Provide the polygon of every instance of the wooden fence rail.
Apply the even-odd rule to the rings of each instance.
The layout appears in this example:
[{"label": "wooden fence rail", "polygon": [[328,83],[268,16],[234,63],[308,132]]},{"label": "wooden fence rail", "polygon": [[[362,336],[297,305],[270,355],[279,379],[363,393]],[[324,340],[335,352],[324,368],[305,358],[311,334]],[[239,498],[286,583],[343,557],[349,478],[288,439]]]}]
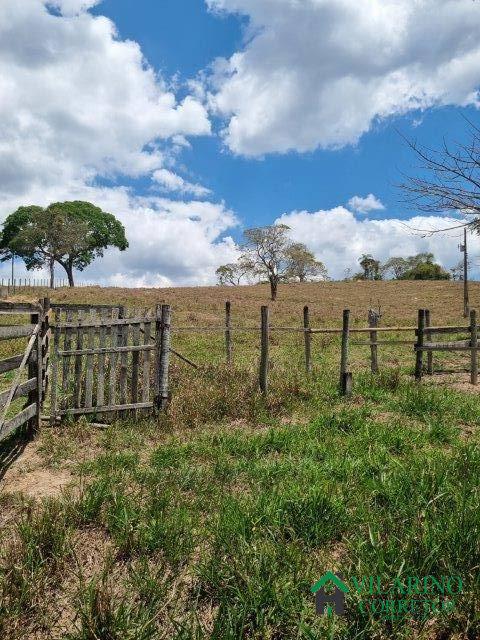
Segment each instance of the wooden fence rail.
[{"label": "wooden fence rail", "polygon": [[[478,381],[478,351],[480,351],[478,344],[478,329],[476,311],[471,309],[470,314],[470,324],[467,326],[456,326],[430,327],[430,312],[425,309],[418,309],[418,322],[416,332],[417,340],[414,347],[416,355],[415,379],[420,382],[424,373],[423,358],[424,354],[427,354],[427,374],[433,374],[433,352],[471,352],[470,363],[471,384],[476,385]],[[469,339],[438,342],[433,342],[432,338],[434,334],[441,334],[445,335],[449,333],[470,333]]]},{"label": "wooden fence rail", "polygon": [[[0,393],[0,440],[3,440],[15,431],[27,424],[30,433],[37,431],[40,425],[42,404],[46,389],[48,378],[48,314],[49,308],[48,299],[44,299],[40,305],[8,303],[0,300],[0,313],[12,315],[30,314],[30,322],[23,325],[0,326],[0,335],[2,340],[9,340],[23,338],[28,338],[28,343],[23,353],[0,361],[0,373],[15,371],[14,377],[8,388]],[[26,395],[27,399],[23,407],[14,407],[13,402]]]}]

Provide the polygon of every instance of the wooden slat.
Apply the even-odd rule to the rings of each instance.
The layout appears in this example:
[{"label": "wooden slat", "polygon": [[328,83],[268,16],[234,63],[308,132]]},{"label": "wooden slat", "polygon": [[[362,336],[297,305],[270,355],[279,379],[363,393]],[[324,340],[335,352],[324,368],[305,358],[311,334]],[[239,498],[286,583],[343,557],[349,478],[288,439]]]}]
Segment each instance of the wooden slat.
[{"label": "wooden slat", "polygon": [[366,346],[389,345],[416,345],[415,341],[411,340],[377,340],[373,342],[361,341],[351,341],[350,344],[357,346]]},{"label": "wooden slat", "polygon": [[[138,402],[139,392],[138,394],[139,374],[139,351],[132,351],[132,366],[131,389],[131,400],[134,404]],[[140,325],[135,325],[132,329],[132,345],[135,347],[145,345],[139,345],[140,337]]]},{"label": "wooden slat", "polygon": [[[148,402],[149,398],[150,376],[151,362],[150,354],[150,350],[145,350],[143,353],[143,368],[142,391],[142,399],[143,403]],[[145,322],[143,330],[144,338],[144,346],[150,346],[151,334],[151,322]]]},{"label": "wooden slat", "polygon": [[42,308],[38,304],[14,302],[0,301],[0,310],[7,310],[23,312],[41,312]]},{"label": "wooden slat", "polygon": [[[138,324],[140,325],[144,322],[144,318],[137,317],[133,318],[113,319],[108,319],[106,322],[107,326],[122,326]],[[98,328],[101,326],[102,322],[98,320],[92,321],[85,320],[81,325],[85,328],[90,328],[88,327]],[[78,323],[74,322],[65,322],[58,325],[61,329],[72,328],[77,328]]]},{"label": "wooden slat", "polygon": [[153,402],[142,403],[130,404],[108,405],[89,408],[82,407],[78,408],[74,408],[63,411],[57,413],[57,416],[64,415],[72,415],[91,414],[111,412],[141,409],[148,409],[154,407]]},{"label": "wooden slat", "polygon": [[[76,354],[75,359],[74,402],[75,407],[78,408],[81,406],[82,394],[82,355]],[[77,351],[82,351],[84,331],[82,327],[80,326],[83,318],[83,311],[79,309],[78,316],[80,325],[77,328],[76,339]]]},{"label": "wooden slat", "polygon": [[[116,331],[110,330],[111,352],[109,360],[110,367],[109,374],[109,404],[114,406],[116,399],[116,380],[117,358],[115,350],[117,345],[118,339],[118,332]],[[119,312],[118,308],[116,311],[112,311],[112,315]]]},{"label": "wooden slat", "polygon": [[[88,354],[86,356],[86,371],[85,394],[85,408],[91,408],[93,403],[93,385],[94,363],[94,356],[92,352],[94,348],[95,329],[91,326],[86,329],[87,337]],[[92,314],[92,309],[89,313]]]},{"label": "wooden slat", "polygon": [[106,327],[103,321],[106,320],[105,316],[105,312],[103,312],[102,323],[99,332],[99,348],[100,352],[98,358],[97,388],[96,406],[100,406],[104,405],[105,399],[105,352],[101,351],[106,348]]},{"label": "wooden slat", "polygon": [[0,361],[0,374],[6,372],[11,371],[19,367],[22,361],[23,353],[19,355],[13,356]]},{"label": "wooden slat", "polygon": [[[120,352],[120,371],[119,382],[120,404],[123,405],[127,403],[127,351],[123,349],[128,345],[128,341],[129,329],[128,325],[123,325],[118,327],[119,333],[119,341],[122,348]],[[124,307],[120,307],[120,313],[124,318],[126,314],[126,311]]]},{"label": "wooden slat", "polygon": [[454,347],[452,348],[470,346],[470,340],[461,340],[459,341],[455,341],[435,342],[425,342],[424,345],[426,347],[449,347],[447,348]]},{"label": "wooden slat", "polygon": [[[62,406],[67,409],[68,403],[68,396],[70,389],[69,381],[71,364],[71,357],[69,356],[63,358],[62,385]],[[64,350],[67,351],[71,350],[73,329],[68,328],[61,332],[64,334]],[[68,309],[66,313],[67,321],[71,319],[73,315],[72,310]]]},{"label": "wooden slat", "polygon": [[155,349],[155,345],[129,345],[124,347],[111,347],[87,349],[64,351],[59,351],[59,355],[62,356],[91,355],[106,354],[114,352],[119,354],[133,352],[146,351]]},{"label": "wooden slat", "polygon": [[52,303],[51,308],[55,309],[57,308],[68,311],[68,310],[77,311],[89,311],[92,309],[96,310],[105,309],[105,310],[118,309],[118,305],[99,304],[91,305],[87,304],[59,303]]},{"label": "wooden slat", "polygon": [[5,422],[6,414],[16,390],[20,383],[20,378],[23,369],[29,360],[33,348],[37,340],[37,335],[41,328],[40,322],[36,327],[30,339],[19,366],[17,369],[14,380],[11,387],[6,401],[3,410],[0,422],[0,429],[4,426]]},{"label": "wooden slat", "polygon": [[480,350],[480,347],[473,349],[469,346],[433,346],[424,344],[422,348],[425,351],[476,351]]},{"label": "wooden slat", "polygon": [[440,327],[428,327],[428,333],[431,334],[456,333],[470,333],[470,327],[454,326],[444,326]]},{"label": "wooden slat", "polygon": [[3,426],[0,431],[0,440],[2,440],[24,424],[33,417],[36,413],[36,404],[34,403],[25,408],[18,414],[16,416],[5,422]]},{"label": "wooden slat", "polygon": [[[51,380],[51,425],[54,425],[57,408],[57,390],[58,382],[59,358],[58,350],[59,351],[60,330],[57,326],[54,330],[53,343],[52,375]],[[55,309],[55,319],[57,320],[60,315],[59,309]]]},{"label": "wooden slat", "polygon": [[27,337],[31,335],[36,326],[35,324],[25,324],[27,325],[22,325],[0,326],[0,340],[4,340],[25,337]]},{"label": "wooden slat", "polygon": [[[37,382],[37,377],[28,380],[24,382],[19,385],[14,393],[12,400],[25,395],[29,392],[35,390]],[[0,408],[3,407],[8,398],[10,390],[9,389],[0,393]]]}]

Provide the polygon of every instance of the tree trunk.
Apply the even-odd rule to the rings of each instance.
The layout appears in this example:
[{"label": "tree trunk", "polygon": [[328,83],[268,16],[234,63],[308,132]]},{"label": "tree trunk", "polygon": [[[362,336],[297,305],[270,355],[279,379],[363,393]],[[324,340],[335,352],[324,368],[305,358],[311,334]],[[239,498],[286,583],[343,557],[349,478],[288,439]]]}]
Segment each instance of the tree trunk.
[{"label": "tree trunk", "polygon": [[50,282],[50,289],[54,289],[54,262],[55,262],[53,258],[52,257],[49,261]]},{"label": "tree trunk", "polygon": [[67,274],[69,287],[74,287],[73,268],[73,264],[69,261],[67,262],[60,262],[61,265],[65,270]]},{"label": "tree trunk", "polygon": [[72,265],[68,264],[66,270],[68,278],[69,287],[74,287],[73,269]]},{"label": "tree trunk", "polygon": [[276,300],[277,294],[278,283],[276,278],[272,277],[270,279],[269,277],[271,292],[271,300],[274,301]]}]

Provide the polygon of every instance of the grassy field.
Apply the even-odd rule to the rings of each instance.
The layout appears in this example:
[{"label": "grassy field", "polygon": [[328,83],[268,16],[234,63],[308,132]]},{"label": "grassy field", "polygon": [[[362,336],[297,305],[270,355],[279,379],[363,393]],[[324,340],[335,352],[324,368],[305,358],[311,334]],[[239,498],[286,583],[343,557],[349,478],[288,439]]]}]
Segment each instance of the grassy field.
[{"label": "grassy field", "polygon": [[[225,367],[223,335],[174,333],[174,347],[203,366],[198,372],[174,359],[172,369],[172,397],[168,414],[153,418],[132,417],[101,429],[82,421],[43,431],[5,472],[0,503],[0,638],[68,639],[74,640],[232,639],[475,639],[480,637],[480,450],[479,446],[480,402],[466,375],[426,377],[421,386],[412,382],[413,352],[410,346],[385,346],[380,349],[381,374],[373,377],[368,370],[368,347],[353,347],[354,395],[349,401],[339,397],[337,387],[339,351],[336,336],[314,337],[314,372],[309,379],[303,373],[302,335],[272,333],[270,394],[263,399],[256,386],[259,340],[253,333],[234,334],[234,367]],[[349,307],[357,325],[365,325],[368,306],[381,304],[383,325],[414,325],[418,307],[430,307],[434,324],[459,323],[462,310],[461,283],[384,283],[297,284],[282,288],[279,301],[271,305],[272,325],[301,325],[303,304],[310,305],[313,326],[339,326],[343,308]],[[310,587],[329,569],[345,576],[379,576],[383,584],[410,576],[460,576],[464,586],[453,611],[419,617],[378,616],[360,608],[357,593],[346,594],[346,617],[317,616]],[[229,289],[205,288],[158,290],[85,289],[55,292],[55,301],[124,304],[135,308],[150,307],[164,300],[173,306],[174,325],[222,325],[224,300],[231,299],[235,326],[258,325],[260,305],[268,302],[266,286]],[[450,355],[434,362],[462,369],[466,358]],[[472,307],[480,308],[480,287],[472,285]],[[18,442],[7,443],[1,448],[6,460]]]}]

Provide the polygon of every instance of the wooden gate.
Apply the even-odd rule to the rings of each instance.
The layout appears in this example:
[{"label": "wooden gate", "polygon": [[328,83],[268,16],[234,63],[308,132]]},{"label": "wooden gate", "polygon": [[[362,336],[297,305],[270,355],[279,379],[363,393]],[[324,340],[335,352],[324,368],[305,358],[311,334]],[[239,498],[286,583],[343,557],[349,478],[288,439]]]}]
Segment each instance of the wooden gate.
[{"label": "wooden gate", "polygon": [[50,421],[53,425],[61,416],[159,409],[164,408],[168,400],[168,377],[170,342],[170,307],[166,305],[158,306],[155,312],[133,310],[129,315],[123,306],[89,305],[52,305],[54,313],[50,409]]},{"label": "wooden gate", "polygon": [[[2,391],[0,391],[0,440],[4,439],[26,424],[32,433],[39,429],[42,403],[46,392],[48,377],[49,328],[48,323],[48,300],[46,299],[38,304],[0,302],[0,318],[13,320],[16,324],[0,324],[0,340],[4,346],[3,353],[8,356],[0,361],[0,380]],[[18,345],[19,340],[28,338],[27,347]],[[17,402],[17,399],[27,396],[27,401]],[[14,354],[21,349],[23,353]],[[25,323],[26,316],[29,322]]]}]

